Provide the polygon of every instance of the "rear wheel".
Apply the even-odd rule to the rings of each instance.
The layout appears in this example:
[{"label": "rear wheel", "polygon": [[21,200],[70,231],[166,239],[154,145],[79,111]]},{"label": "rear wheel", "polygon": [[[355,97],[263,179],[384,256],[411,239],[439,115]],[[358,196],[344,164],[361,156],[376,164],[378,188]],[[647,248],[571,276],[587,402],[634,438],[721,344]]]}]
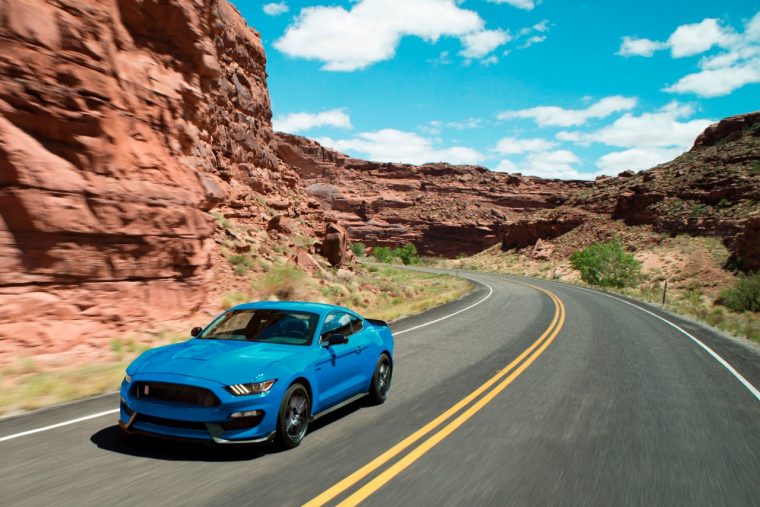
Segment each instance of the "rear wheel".
[{"label": "rear wheel", "polygon": [[387,354],[383,353],[378,360],[372,379],[369,397],[371,403],[377,405],[384,403],[387,398],[390,389],[392,376],[392,367],[390,359]]},{"label": "rear wheel", "polygon": [[296,383],[288,388],[283,398],[279,412],[277,427],[277,438],[279,443],[284,447],[288,449],[293,448],[298,446],[306,433],[310,417],[310,403],[308,393],[303,385]]}]

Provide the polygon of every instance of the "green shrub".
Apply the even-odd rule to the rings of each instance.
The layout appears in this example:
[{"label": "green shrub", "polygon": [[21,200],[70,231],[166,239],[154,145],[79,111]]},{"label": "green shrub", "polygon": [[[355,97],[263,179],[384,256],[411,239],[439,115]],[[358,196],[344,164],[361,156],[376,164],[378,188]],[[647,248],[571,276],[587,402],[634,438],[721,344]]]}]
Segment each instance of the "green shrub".
[{"label": "green shrub", "polygon": [[709,211],[709,206],[706,205],[701,203],[697,203],[692,206],[691,211],[691,216],[693,217],[697,217],[701,216]]},{"label": "green shrub", "polygon": [[640,277],[641,264],[634,256],[625,252],[623,244],[618,239],[603,243],[595,243],[584,249],[574,252],[570,258],[572,266],[580,272],[583,280],[590,284],[605,287],[622,288],[636,283]]},{"label": "green shrub", "polygon": [[417,250],[414,244],[408,244],[396,249],[396,257],[400,258],[405,265],[414,264],[418,262]]},{"label": "green shrub", "polygon": [[245,255],[236,254],[228,257],[229,262],[234,266],[234,271],[239,275],[243,275],[249,271],[253,266],[253,261],[249,256]]},{"label": "green shrub", "polygon": [[364,243],[360,242],[355,242],[357,243],[352,243],[350,246],[351,251],[358,257],[363,257],[365,256],[366,246]]},{"label": "green shrub", "polygon": [[397,258],[401,260],[403,264],[407,265],[412,264],[416,264],[420,262],[415,245],[411,244],[407,244],[401,247],[392,249],[388,247],[377,247],[373,248],[372,255],[378,262],[391,263]]},{"label": "green shrub", "polygon": [[733,288],[722,291],[718,302],[732,310],[739,312],[747,311],[756,312],[760,311],[760,272],[755,274],[745,275],[741,275]]},{"label": "green shrub", "polygon": [[372,252],[372,256],[379,262],[386,263],[390,263],[395,257],[394,252],[388,247],[377,246],[373,248]]},{"label": "green shrub", "polygon": [[751,174],[756,175],[760,175],[760,161],[756,161],[753,165],[750,170]]}]

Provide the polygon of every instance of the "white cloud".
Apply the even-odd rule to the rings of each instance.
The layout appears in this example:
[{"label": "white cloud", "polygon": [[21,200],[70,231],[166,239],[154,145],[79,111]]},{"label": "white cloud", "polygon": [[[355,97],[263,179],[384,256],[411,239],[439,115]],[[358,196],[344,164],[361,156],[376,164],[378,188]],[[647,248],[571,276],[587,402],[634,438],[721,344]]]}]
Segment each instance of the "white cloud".
[{"label": "white cloud", "polygon": [[694,112],[692,107],[674,101],[655,112],[641,114],[637,116],[629,113],[623,115],[611,124],[596,131],[584,133],[578,132],[561,132],[556,136],[559,140],[586,143],[596,142],[612,146],[628,148],[679,148],[683,151],[690,147],[697,135],[713,122],[706,119],[697,119],[689,121],[681,121],[681,119],[690,117]]},{"label": "white cloud", "polygon": [[[516,167],[522,174],[551,179],[557,178],[562,179],[591,179],[597,176],[600,172],[581,172],[575,167],[582,162],[573,152],[566,150],[558,150],[554,151],[546,151],[531,153]],[[509,161],[501,161],[506,163],[504,167],[509,167]],[[497,168],[502,167],[501,162]]]},{"label": "white cloud", "polygon": [[392,58],[402,36],[415,36],[432,43],[444,36],[462,37],[483,30],[484,22],[475,11],[460,8],[456,0],[358,0],[348,11],[342,7],[329,7],[321,6],[304,8],[295,20],[274,44],[277,49],[291,56],[325,62],[322,69],[332,71],[352,71],[365,68],[377,62]]},{"label": "white cloud", "polygon": [[283,116],[279,116],[273,119],[272,124],[273,130],[283,132],[294,133],[309,130],[313,128],[326,126],[342,128],[351,128],[351,123],[350,118],[342,109],[335,109],[318,113],[309,113],[303,112],[287,114]]},{"label": "white cloud", "polygon": [[650,57],[657,51],[667,48],[667,43],[652,40],[645,38],[636,38],[628,36],[625,36],[617,54],[624,56],[639,56]]},{"label": "white cloud", "polygon": [[426,124],[420,125],[417,127],[419,131],[425,134],[430,135],[438,135],[442,133],[443,129],[443,122],[439,120],[432,120]]},{"label": "white cloud", "polygon": [[514,7],[525,10],[531,10],[535,8],[537,2],[534,0],[486,0],[490,3],[501,4],[508,4]]},{"label": "white cloud", "polygon": [[337,150],[352,153],[357,153],[371,160],[381,162],[400,162],[414,164],[421,164],[431,162],[446,162],[454,164],[476,164],[484,160],[484,156],[476,150],[461,146],[447,147],[439,147],[435,141],[421,136],[415,133],[401,131],[394,129],[384,129],[374,132],[363,132],[350,139],[341,139],[323,138],[317,139],[319,143]]},{"label": "white cloud", "polygon": [[524,49],[536,44],[540,43],[546,40],[547,37],[544,35],[534,35],[525,40],[520,46],[520,49]]},{"label": "white cloud", "polygon": [[683,94],[692,93],[702,97],[714,97],[727,95],[740,88],[749,84],[760,83],[760,11],[744,25],[744,33],[739,33],[732,27],[722,25],[718,19],[707,18],[698,23],[688,24],[678,26],[665,42],[624,37],[618,54],[625,56],[637,55],[642,56],[650,56],[656,51],[669,48],[672,58],[680,58],[702,54],[716,47],[722,52],[702,58],[699,63],[700,70],[686,75],[673,84],[664,88],[666,92]]},{"label": "white cloud", "polygon": [[707,18],[699,23],[689,24],[679,26],[670,36],[667,43],[671,50],[671,55],[676,58],[696,55],[707,51],[716,45],[722,47],[728,47],[736,42],[736,35],[730,27],[724,27],[720,25],[717,19],[711,18]]},{"label": "white cloud", "polygon": [[264,13],[270,16],[276,16],[290,11],[288,6],[285,2],[281,2],[277,3],[273,2],[264,4],[262,8]]},{"label": "white cloud", "polygon": [[647,169],[671,160],[684,152],[682,148],[634,148],[622,151],[614,152],[609,153],[600,157],[596,164],[600,169],[602,173],[613,175],[621,172],[625,170],[637,170]]},{"label": "white cloud", "polygon": [[482,30],[465,35],[460,38],[463,45],[463,50],[459,54],[466,58],[483,58],[500,46],[508,42],[511,38],[509,34],[503,30],[498,29],[494,30]]},{"label": "white cloud", "polygon": [[746,85],[760,82],[760,58],[739,65],[727,66],[722,68],[703,70],[699,72],[690,74],[680,79],[674,84],[665,88],[667,92],[683,94],[692,93],[704,97],[714,97],[727,95],[737,89]]},{"label": "white cloud", "polygon": [[447,127],[458,130],[472,129],[480,126],[483,121],[479,118],[468,118],[461,121],[451,121],[447,123]]},{"label": "white cloud", "polygon": [[528,152],[544,152],[549,150],[556,146],[556,143],[539,138],[527,139],[522,139],[511,137],[505,137],[499,140],[493,151],[504,155],[525,153]]},{"label": "white cloud", "polygon": [[519,172],[518,166],[513,162],[509,160],[505,159],[499,162],[499,163],[493,170],[497,172],[505,172],[510,173]]},{"label": "white cloud", "polygon": [[637,103],[637,99],[623,96],[612,96],[604,98],[584,109],[566,109],[555,106],[541,106],[522,110],[501,112],[496,116],[500,119],[523,118],[533,119],[539,126],[577,126],[585,124],[589,119],[603,118],[617,112],[633,109]]}]

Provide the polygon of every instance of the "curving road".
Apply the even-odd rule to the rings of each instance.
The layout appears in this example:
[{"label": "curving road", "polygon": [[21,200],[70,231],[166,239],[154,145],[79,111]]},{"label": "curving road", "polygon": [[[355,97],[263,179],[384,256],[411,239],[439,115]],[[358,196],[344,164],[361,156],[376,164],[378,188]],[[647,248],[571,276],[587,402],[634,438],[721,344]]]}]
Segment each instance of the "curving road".
[{"label": "curving road", "polygon": [[[386,405],[369,408],[357,403],[318,422],[298,449],[279,453],[268,447],[219,449],[155,440],[123,441],[115,424],[116,414],[95,415],[116,408],[115,394],[0,421],[0,505],[298,505],[308,503],[387,505],[655,505],[760,505],[760,398],[754,387],[760,386],[760,356],[756,348],[716,336],[712,331],[647,307],[645,312],[624,300],[563,284],[491,274],[468,274],[479,286],[464,299],[396,324],[396,368],[392,393]],[[25,432],[91,415],[96,417],[30,434]]]}]

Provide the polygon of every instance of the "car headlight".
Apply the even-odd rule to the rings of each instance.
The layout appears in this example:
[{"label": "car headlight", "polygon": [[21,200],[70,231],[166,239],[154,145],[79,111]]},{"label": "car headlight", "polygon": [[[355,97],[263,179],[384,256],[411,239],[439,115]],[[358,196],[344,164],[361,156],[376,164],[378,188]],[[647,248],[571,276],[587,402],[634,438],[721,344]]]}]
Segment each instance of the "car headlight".
[{"label": "car headlight", "polygon": [[131,383],[132,379],[132,378],[129,374],[125,374],[124,380],[127,384]]},{"label": "car headlight", "polygon": [[261,394],[268,392],[276,382],[276,380],[269,380],[265,381],[253,383],[231,385],[226,387],[231,394],[238,396]]}]

